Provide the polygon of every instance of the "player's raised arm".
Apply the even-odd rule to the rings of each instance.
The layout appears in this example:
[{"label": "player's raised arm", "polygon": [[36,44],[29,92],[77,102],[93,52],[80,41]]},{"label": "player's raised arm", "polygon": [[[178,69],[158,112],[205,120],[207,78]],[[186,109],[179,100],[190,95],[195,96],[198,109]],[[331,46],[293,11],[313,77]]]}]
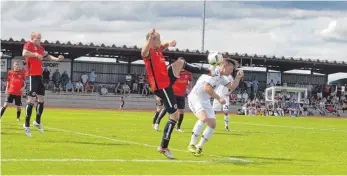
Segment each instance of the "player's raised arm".
[{"label": "player's raised arm", "polygon": [[41,55],[37,53],[33,53],[27,50],[29,49],[25,48],[24,48],[22,52],[22,56],[25,57],[35,57],[41,60],[42,60],[42,56]]},{"label": "player's raised arm", "polygon": [[64,56],[62,55],[60,55],[57,57],[50,55],[49,56],[47,52],[44,53],[44,57],[46,60],[46,58],[50,60],[59,61],[64,60]]},{"label": "player's raised arm", "polygon": [[239,70],[237,73],[235,80],[231,82],[232,83],[226,85],[227,88],[228,86],[229,90],[230,88],[232,93],[238,86],[240,81],[243,77],[244,75],[243,70]]},{"label": "player's raised arm", "polygon": [[213,88],[210,84],[206,83],[204,87],[204,91],[210,96],[217,100],[222,104],[225,104],[226,103],[225,99],[221,98],[218,94],[217,95]]},{"label": "player's raised arm", "polygon": [[143,58],[150,59],[148,56],[149,56],[149,52],[151,45],[151,43],[155,36],[155,29],[153,29],[155,28],[151,29],[149,33],[147,33],[146,37],[146,41],[141,51],[141,55]]},{"label": "player's raised arm", "polygon": [[175,47],[177,43],[175,40],[170,40],[172,41],[169,41],[162,43],[163,50],[165,50],[169,47]]}]

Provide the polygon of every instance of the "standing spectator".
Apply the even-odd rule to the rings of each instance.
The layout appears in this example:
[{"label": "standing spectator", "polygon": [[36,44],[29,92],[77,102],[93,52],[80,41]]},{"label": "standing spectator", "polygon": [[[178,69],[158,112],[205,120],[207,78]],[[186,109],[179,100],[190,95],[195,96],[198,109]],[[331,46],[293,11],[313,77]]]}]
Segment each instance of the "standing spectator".
[{"label": "standing spectator", "polygon": [[138,76],[136,76],[138,75],[134,76],[132,88],[132,92],[135,93],[137,92],[138,88]]},{"label": "standing spectator", "polygon": [[247,81],[247,93],[250,94],[251,94],[252,81],[251,83],[251,81]]},{"label": "standing spectator", "polygon": [[47,90],[48,88],[48,87],[50,79],[50,73],[47,68],[45,68],[42,74],[43,74],[43,82],[46,88]]},{"label": "standing spectator", "polygon": [[129,73],[127,76],[126,74],[125,81],[126,79],[126,83],[130,88],[132,80],[132,77]]},{"label": "standing spectator", "polygon": [[141,91],[142,92],[143,87],[144,89],[144,76],[141,74],[138,79],[139,81],[139,86],[138,93],[139,95]]},{"label": "standing spectator", "polygon": [[84,92],[84,86],[81,81],[80,81],[76,83],[75,86],[75,92],[81,93],[79,92]]},{"label": "standing spectator", "polygon": [[242,96],[243,100],[243,103],[247,102],[248,98],[249,98],[247,92],[245,90]]},{"label": "standing spectator", "polygon": [[307,89],[308,97],[311,97],[312,93],[313,86],[310,84],[309,83],[306,87]]},{"label": "standing spectator", "polygon": [[92,73],[91,71],[89,78],[89,83],[90,83],[94,85],[96,80],[97,75],[95,73],[95,69],[92,69]]},{"label": "standing spectator", "polygon": [[245,91],[247,87],[247,85],[245,81],[244,82],[244,78],[243,77],[240,81],[239,85],[240,91],[241,93]]},{"label": "standing spectator", "polygon": [[258,80],[256,80],[255,76],[253,82],[252,80],[253,90],[254,94],[257,95],[259,86],[259,84]]},{"label": "standing spectator", "polygon": [[268,87],[272,87],[276,85],[275,84],[273,80],[272,79],[268,85]]},{"label": "standing spectator", "polygon": [[338,98],[340,102],[341,99],[342,91],[342,87],[339,83],[336,88],[336,95]]},{"label": "standing spectator", "polygon": [[71,84],[71,80],[70,79],[68,83],[67,83],[65,87],[66,87],[66,92],[72,92],[73,93],[74,92],[74,88],[72,82]]},{"label": "standing spectator", "polygon": [[61,75],[60,74],[59,69],[56,69],[56,72],[53,73],[53,75],[52,79],[55,87],[57,87],[56,84],[57,86],[60,82]]},{"label": "standing spectator", "polygon": [[81,80],[84,87],[88,81],[88,76],[86,72],[84,72],[81,77]]},{"label": "standing spectator", "polygon": [[61,87],[64,89],[62,90],[66,90],[66,86],[69,82],[69,77],[66,71],[65,70],[61,76]]}]

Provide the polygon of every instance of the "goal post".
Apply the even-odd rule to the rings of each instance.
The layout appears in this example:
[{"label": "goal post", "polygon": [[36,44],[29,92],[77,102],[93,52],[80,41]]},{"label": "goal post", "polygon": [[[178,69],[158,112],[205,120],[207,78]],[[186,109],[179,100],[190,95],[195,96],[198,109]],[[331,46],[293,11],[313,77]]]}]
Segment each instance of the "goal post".
[{"label": "goal post", "polygon": [[302,93],[304,93],[304,97],[306,98],[308,97],[307,88],[292,87],[274,86],[272,87],[266,88],[265,93],[265,101],[270,102],[274,102],[275,98],[277,92],[282,92],[284,90],[289,93],[297,93],[297,102],[301,102]]}]

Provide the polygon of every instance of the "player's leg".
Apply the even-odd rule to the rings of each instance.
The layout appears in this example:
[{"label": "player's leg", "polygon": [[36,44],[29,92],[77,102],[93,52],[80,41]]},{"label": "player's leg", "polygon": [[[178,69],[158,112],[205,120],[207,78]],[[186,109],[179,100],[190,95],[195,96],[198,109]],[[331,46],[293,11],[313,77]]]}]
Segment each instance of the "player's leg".
[{"label": "player's leg", "polygon": [[206,142],[210,139],[213,134],[216,127],[216,121],[215,114],[213,111],[212,107],[210,108],[205,107],[205,116],[201,116],[200,120],[201,120],[207,123],[207,127],[205,129],[203,133],[200,141],[196,146],[195,156],[196,155],[200,155],[202,152],[202,150]]},{"label": "player's leg", "polygon": [[156,120],[154,127],[155,130],[158,131],[159,131],[159,125],[164,116],[166,115],[167,111],[165,108],[166,107],[162,108],[159,114],[157,119]]},{"label": "player's leg", "polygon": [[181,127],[184,117],[185,101],[185,97],[176,96],[177,103],[179,114],[179,118],[177,127],[177,131],[182,132],[184,131],[181,128]]},{"label": "player's leg", "polygon": [[229,110],[230,102],[229,104],[227,99],[227,103],[224,105],[223,106],[224,118],[225,126],[225,130],[229,132],[230,132],[229,127],[230,118],[229,117]]},{"label": "player's leg", "polygon": [[168,86],[170,87],[157,91],[156,90],[156,94],[163,100],[164,106],[167,111],[170,115],[170,118],[166,124],[164,130],[161,144],[158,148],[158,151],[163,154],[167,157],[171,159],[175,158],[174,157],[168,148],[172,132],[177,122],[178,118],[177,104],[176,99],[171,86]]},{"label": "player's leg", "polygon": [[20,121],[21,109],[22,105],[21,96],[19,95],[20,96],[15,96],[15,104],[17,107],[17,121]]},{"label": "player's leg", "polygon": [[206,113],[200,103],[197,103],[196,100],[190,100],[188,97],[188,105],[191,110],[193,113],[198,119],[193,128],[190,142],[188,146],[188,151],[195,153],[196,149],[196,145],[198,138],[200,135],[202,131],[205,124],[205,121],[201,120],[202,119],[206,119]]},{"label": "player's leg", "polygon": [[36,109],[36,119],[33,123],[35,127],[36,126],[41,133],[43,133],[44,132],[41,124],[41,117],[43,113],[44,107],[44,100],[45,92],[45,88],[41,80],[40,82],[37,95],[38,101],[38,103]]},{"label": "player's leg", "polygon": [[153,118],[152,125],[153,129],[154,127],[154,126],[157,120],[159,114],[162,108],[163,103],[162,102],[160,99],[156,98],[156,110]]},{"label": "player's leg", "polygon": [[210,70],[208,68],[204,68],[204,67],[188,63],[188,61],[187,63],[183,57],[179,57],[175,62],[170,65],[173,67],[173,72],[176,77],[180,74],[181,70],[184,69],[188,71],[188,72],[195,73],[206,74],[210,73]]},{"label": "player's leg", "polygon": [[7,94],[6,97],[5,102],[1,109],[1,114],[0,119],[2,117],[5,111],[8,106],[8,104],[13,102],[14,96],[10,94]]}]

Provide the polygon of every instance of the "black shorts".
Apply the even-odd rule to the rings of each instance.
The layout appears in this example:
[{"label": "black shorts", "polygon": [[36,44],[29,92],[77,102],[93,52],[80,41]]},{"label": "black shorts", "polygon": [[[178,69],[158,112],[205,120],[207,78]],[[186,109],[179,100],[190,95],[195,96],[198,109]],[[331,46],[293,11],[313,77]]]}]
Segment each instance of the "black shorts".
[{"label": "black shorts", "polygon": [[178,109],[185,109],[185,97],[177,96],[176,97],[177,105]]},{"label": "black shorts", "polygon": [[18,106],[22,106],[21,96],[20,95],[16,95],[8,94],[6,97],[5,102],[8,103],[13,103],[13,99],[15,101],[15,105]]},{"label": "black shorts", "polygon": [[42,76],[29,76],[29,87],[28,96],[35,97],[36,95],[40,95],[44,96],[45,94],[45,85],[44,87]]},{"label": "black shorts", "polygon": [[162,99],[164,106],[168,113],[171,114],[175,113],[177,110],[177,103],[176,98],[175,96],[171,85],[168,85],[170,86],[164,89],[161,89],[154,92],[158,97]]},{"label": "black shorts", "polygon": [[156,101],[156,106],[163,106],[163,101],[161,99],[158,101]]},{"label": "black shorts", "polygon": [[120,106],[121,107],[123,108],[125,103],[124,101],[123,101]]}]

